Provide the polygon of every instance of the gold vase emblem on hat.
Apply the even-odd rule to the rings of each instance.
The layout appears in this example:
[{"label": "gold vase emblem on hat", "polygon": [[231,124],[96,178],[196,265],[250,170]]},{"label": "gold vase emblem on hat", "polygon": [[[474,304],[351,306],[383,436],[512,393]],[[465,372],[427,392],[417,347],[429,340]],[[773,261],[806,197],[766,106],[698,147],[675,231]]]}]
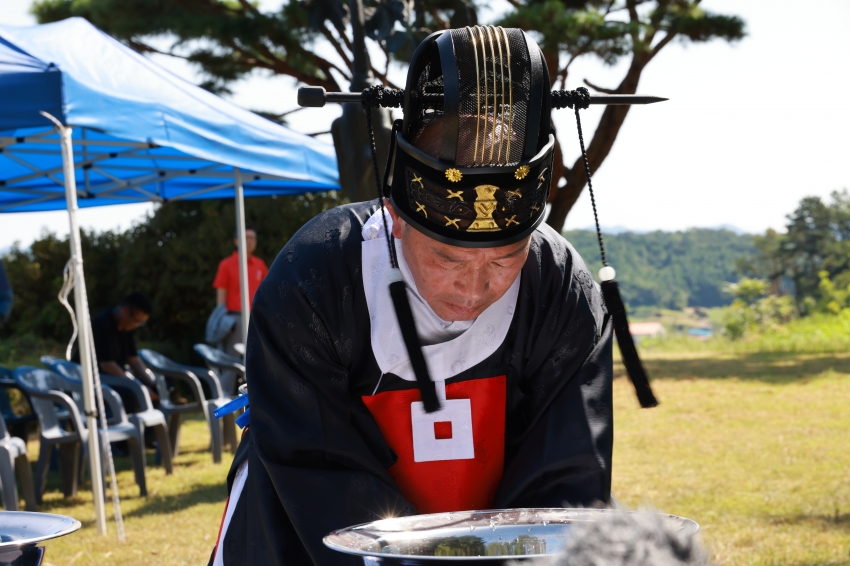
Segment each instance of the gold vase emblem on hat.
[{"label": "gold vase emblem on hat", "polygon": [[474,188],[477,194],[474,206],[476,214],[476,218],[468,228],[468,232],[489,232],[502,230],[491,216],[497,207],[497,202],[493,196],[499,187],[492,185],[481,185]]}]

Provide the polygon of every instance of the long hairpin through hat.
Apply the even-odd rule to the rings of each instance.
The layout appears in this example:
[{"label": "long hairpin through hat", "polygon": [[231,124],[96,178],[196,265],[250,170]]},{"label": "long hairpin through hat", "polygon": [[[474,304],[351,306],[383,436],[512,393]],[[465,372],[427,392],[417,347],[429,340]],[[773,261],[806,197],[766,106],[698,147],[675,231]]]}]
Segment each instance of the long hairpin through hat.
[{"label": "long hairpin through hat", "polygon": [[[642,407],[658,405],[632,339],[614,271],[607,261],[578,111],[593,105],[650,104],[668,99],[653,96],[612,94],[592,95],[585,89],[549,91],[548,73],[539,48],[522,30],[483,26],[435,32],[423,41],[412,57],[406,89],[392,89],[377,85],[358,93],[328,93],[321,87],[300,87],[297,102],[303,107],[321,107],[328,103],[360,103],[365,109],[374,173],[392,271],[390,293],[426,413],[440,410],[440,403],[428,371],[400,270],[394,243],[387,226],[384,198],[389,198],[400,217],[425,234],[447,244],[472,248],[501,246],[517,242],[530,235],[543,220],[545,205],[550,192],[554,137],[549,130],[550,109],[574,108],[603,267],[599,273],[604,300],[611,314],[623,360]],[[394,122],[383,184],[380,177],[372,121],[371,108],[404,108],[404,120]],[[439,158],[418,150],[410,141],[439,125]]]}]

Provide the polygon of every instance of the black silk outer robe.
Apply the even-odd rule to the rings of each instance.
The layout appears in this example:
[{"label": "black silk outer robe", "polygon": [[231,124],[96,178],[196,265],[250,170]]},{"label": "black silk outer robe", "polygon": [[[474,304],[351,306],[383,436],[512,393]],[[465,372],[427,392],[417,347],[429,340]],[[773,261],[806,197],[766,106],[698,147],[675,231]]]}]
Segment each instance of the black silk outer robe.
[{"label": "black silk outer robe", "polygon": [[[370,343],[370,322],[361,273],[361,227],[377,208],[375,202],[342,206],[323,213],[304,226],[280,252],[254,298],[246,355],[250,400],[250,423],[227,480],[230,490],[238,465],[248,460],[248,478],[223,540],[224,565],[362,565],[362,559],[330,551],[322,543],[322,537],[334,530],[383,518],[417,513],[387,470],[397,461],[361,398],[374,394],[381,375]],[[486,360],[447,380],[447,384],[493,376],[506,376],[504,471],[491,508],[587,506],[609,501],[613,441],[611,323],[598,288],[574,248],[544,224],[534,232],[511,327],[501,347]],[[415,384],[387,374],[381,379],[379,391],[416,388]]]}]

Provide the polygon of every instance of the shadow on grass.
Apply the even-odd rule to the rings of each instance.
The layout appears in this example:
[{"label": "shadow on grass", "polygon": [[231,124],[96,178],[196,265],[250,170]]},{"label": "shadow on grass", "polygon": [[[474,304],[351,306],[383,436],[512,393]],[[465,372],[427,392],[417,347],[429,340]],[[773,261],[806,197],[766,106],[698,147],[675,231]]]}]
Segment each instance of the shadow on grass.
[{"label": "shadow on grass", "polygon": [[[837,354],[807,355],[787,353],[758,353],[729,355],[721,354],[696,357],[671,353],[663,357],[650,355],[645,357],[644,364],[650,376],[654,378],[681,379],[721,379],[732,378],[776,384],[804,383],[814,376],[830,370],[842,373],[850,373],[850,356]],[[615,378],[625,375],[621,364],[616,364]]]},{"label": "shadow on grass", "polygon": [[791,526],[806,525],[822,531],[835,530],[850,532],[850,512],[841,513],[837,511],[833,513],[783,515],[770,517],[771,524],[778,525],[787,525]]},{"label": "shadow on grass", "polygon": [[[225,479],[229,467],[221,466],[222,483],[215,485],[196,485],[180,495],[158,496],[150,495],[144,499],[145,503],[137,510],[128,514],[128,516],[141,515],[149,513],[168,513],[198,504],[212,502],[222,502],[226,497]],[[61,493],[61,472],[55,469],[48,472],[43,501],[38,510],[42,512],[54,512],[61,513],[65,510],[89,503],[91,499],[91,486],[88,465],[80,477],[77,496],[64,498]],[[174,474],[178,475],[181,469],[197,467],[200,463],[185,456],[189,454],[204,454],[211,459],[209,448],[191,447],[185,450],[181,449],[181,455],[174,462]],[[116,473],[133,472],[132,462],[130,456],[120,456],[113,454]],[[155,450],[146,449],[146,473],[160,466],[155,464]],[[129,499],[141,498],[134,483]],[[32,473],[35,478],[36,462],[31,462]],[[152,488],[148,476],[148,490]],[[105,487],[110,490],[108,478]],[[121,500],[126,500],[128,495],[123,495]],[[109,504],[109,494],[107,490],[107,504]]]},{"label": "shadow on grass", "polygon": [[227,495],[227,486],[223,483],[208,485],[201,484],[190,486],[184,491],[179,494],[157,495],[149,495],[141,506],[125,514],[126,517],[139,517],[157,514],[168,514],[179,511],[183,511],[196,505],[208,503],[215,503],[223,505]]},{"label": "shadow on grass", "polygon": [[[201,484],[186,486],[185,490],[179,494],[170,494],[160,495],[150,494],[146,497],[142,497],[135,493],[129,496],[123,495],[121,500],[138,499],[143,501],[140,507],[124,514],[125,517],[143,516],[151,514],[167,514],[185,509],[199,504],[212,503],[222,504],[227,497],[226,486],[223,482],[211,485]],[[53,512],[62,514],[65,510],[89,504],[91,500],[90,484],[80,485],[80,492],[75,496],[66,498],[62,497],[60,490],[46,491],[44,501],[39,507],[40,512]],[[111,501],[107,492],[106,504],[111,507]]]}]

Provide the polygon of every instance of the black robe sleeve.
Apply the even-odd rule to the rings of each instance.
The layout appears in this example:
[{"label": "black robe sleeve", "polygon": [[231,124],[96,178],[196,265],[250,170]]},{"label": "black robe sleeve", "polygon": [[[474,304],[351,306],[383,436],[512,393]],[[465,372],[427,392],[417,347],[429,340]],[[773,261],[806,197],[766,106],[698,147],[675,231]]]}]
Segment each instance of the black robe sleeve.
[{"label": "black robe sleeve", "polygon": [[385,517],[410,514],[414,512],[386,470],[392,458],[371,418],[364,418],[366,408],[355,394],[359,351],[371,352],[368,328],[357,328],[356,321],[368,320],[368,315],[354,311],[366,308],[362,295],[359,231],[373,209],[361,205],[334,209],[307,224],[284,248],[257,292],[253,306],[246,356],[251,415],[250,426],[251,445],[247,483],[247,527],[248,545],[245,564],[282,565],[305,564],[306,554],[316,565],[357,565],[363,561],[325,549],[321,537],[336,529]]}]

